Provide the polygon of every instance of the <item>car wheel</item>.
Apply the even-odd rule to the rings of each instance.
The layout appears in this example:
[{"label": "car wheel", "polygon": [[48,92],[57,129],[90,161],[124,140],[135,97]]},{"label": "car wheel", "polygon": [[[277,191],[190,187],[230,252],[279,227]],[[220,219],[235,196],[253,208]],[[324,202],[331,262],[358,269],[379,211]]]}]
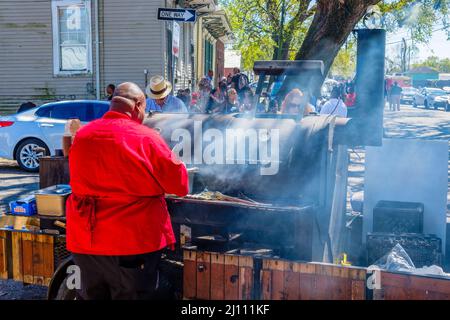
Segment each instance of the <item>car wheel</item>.
[{"label": "car wheel", "polygon": [[39,172],[39,158],[44,156],[44,152],[36,152],[35,149],[39,147],[45,149],[45,153],[49,154],[48,148],[44,142],[38,139],[34,138],[30,138],[23,141],[17,147],[15,156],[18,163],[20,167],[24,170],[31,172]]}]

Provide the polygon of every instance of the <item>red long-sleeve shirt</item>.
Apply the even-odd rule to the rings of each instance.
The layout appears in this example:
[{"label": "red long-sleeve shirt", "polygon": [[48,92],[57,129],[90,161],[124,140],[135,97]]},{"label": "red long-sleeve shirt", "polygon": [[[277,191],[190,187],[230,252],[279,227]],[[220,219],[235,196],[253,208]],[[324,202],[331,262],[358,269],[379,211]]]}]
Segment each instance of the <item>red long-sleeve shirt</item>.
[{"label": "red long-sleeve shirt", "polygon": [[67,226],[67,249],[75,253],[101,255],[127,255],[153,252],[176,243],[164,197],[165,193],[183,196],[188,193],[188,176],[184,164],[176,158],[165,142],[154,130],[134,122],[129,116],[117,112],[109,111],[102,118],[92,122],[80,129],[77,133],[69,153],[70,183],[73,191],[66,204]]}]

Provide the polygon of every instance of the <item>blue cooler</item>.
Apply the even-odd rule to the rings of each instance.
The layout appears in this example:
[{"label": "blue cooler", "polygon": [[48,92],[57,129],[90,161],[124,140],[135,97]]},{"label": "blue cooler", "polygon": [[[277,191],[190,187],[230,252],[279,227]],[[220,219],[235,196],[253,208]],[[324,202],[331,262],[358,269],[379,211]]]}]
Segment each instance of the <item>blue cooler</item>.
[{"label": "blue cooler", "polygon": [[12,215],[30,216],[38,214],[37,213],[37,207],[36,200],[34,195],[30,195],[23,198],[18,199],[20,200],[13,201],[9,203],[10,209]]}]

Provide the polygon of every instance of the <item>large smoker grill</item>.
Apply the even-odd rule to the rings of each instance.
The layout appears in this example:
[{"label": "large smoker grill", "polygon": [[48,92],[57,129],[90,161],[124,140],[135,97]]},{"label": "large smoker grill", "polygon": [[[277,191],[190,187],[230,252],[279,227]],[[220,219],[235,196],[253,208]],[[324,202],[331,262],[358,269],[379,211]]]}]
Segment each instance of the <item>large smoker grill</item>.
[{"label": "large smoker grill", "polygon": [[[228,129],[249,128],[256,130],[268,129],[269,134],[264,137],[266,144],[271,145],[269,140],[278,137],[279,153],[277,174],[261,175],[261,167],[267,168],[268,164],[252,158],[252,148],[259,148],[259,144],[249,144],[250,137],[240,136],[246,143],[246,159],[240,159],[236,150],[233,164],[206,164],[198,162],[189,164],[199,168],[194,180],[193,194],[206,190],[218,191],[231,196],[249,198],[258,202],[254,204],[246,204],[224,201],[171,197],[167,197],[167,202],[179,243],[184,244],[179,231],[186,226],[191,230],[190,241],[200,249],[221,252],[232,250],[268,252],[273,256],[306,261],[322,260],[324,245],[327,239],[329,215],[326,214],[331,202],[328,189],[333,182],[333,144],[334,118],[314,116],[305,118],[298,122],[292,118],[277,119],[257,118],[247,119],[238,114],[223,115],[156,114],[146,121],[146,125],[156,128],[172,148],[180,142],[175,130],[183,129],[192,139],[191,156],[194,152],[195,147],[205,149],[209,143],[199,138],[199,131],[205,132],[212,128],[223,133],[224,138]],[[270,135],[271,130],[277,130],[278,134]],[[224,155],[230,146],[223,146]],[[253,153],[253,157],[259,153]]]}]

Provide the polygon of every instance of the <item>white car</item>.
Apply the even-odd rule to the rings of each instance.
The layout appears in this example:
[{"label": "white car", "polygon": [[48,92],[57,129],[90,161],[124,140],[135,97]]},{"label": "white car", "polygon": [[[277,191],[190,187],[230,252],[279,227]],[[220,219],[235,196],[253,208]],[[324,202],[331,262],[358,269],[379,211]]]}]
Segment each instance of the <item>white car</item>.
[{"label": "white car", "polygon": [[35,149],[39,147],[44,148],[47,155],[54,155],[56,149],[62,149],[62,137],[64,133],[66,123],[68,119],[80,119],[83,124],[102,117],[105,112],[109,110],[109,102],[105,101],[83,100],[75,100],[73,101],[67,101],[48,103],[23,112],[12,115],[0,117],[0,157],[17,161],[20,167],[26,171],[35,172],[39,171],[39,157],[43,156],[44,152]]}]

